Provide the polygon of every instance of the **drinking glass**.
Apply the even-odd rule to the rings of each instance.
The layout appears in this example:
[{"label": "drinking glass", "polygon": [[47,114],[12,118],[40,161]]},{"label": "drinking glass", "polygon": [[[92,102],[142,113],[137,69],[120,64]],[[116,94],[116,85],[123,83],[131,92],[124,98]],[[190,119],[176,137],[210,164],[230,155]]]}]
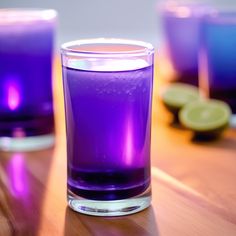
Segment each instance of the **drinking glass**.
[{"label": "drinking glass", "polygon": [[47,9],[1,9],[0,12],[0,149],[11,151],[26,151],[39,149],[48,147],[53,144],[54,136],[54,121],[53,110],[52,87],[52,63],[55,25],[56,23],[56,11]]},{"label": "drinking glass", "polygon": [[85,214],[103,216],[114,216],[130,214],[140,211],[149,206],[151,201],[150,184],[150,153],[151,119],[152,90],[153,80],[153,58],[154,50],[151,44],[143,42],[123,39],[105,39],[101,38],[75,41],[63,44],[61,52],[62,56],[62,63],[66,122],[67,143],[68,177],[67,183],[68,189],[68,204],[74,210]]},{"label": "drinking glass", "polygon": [[235,123],[236,121],[236,43],[236,10],[217,9],[213,12],[205,17],[202,28],[201,39],[200,67],[201,75],[201,88],[205,91],[207,96],[211,98],[219,99],[228,103],[231,108],[234,115],[232,117],[232,122]]},{"label": "drinking glass", "polygon": [[181,1],[169,1],[159,7],[164,36],[164,40],[167,51],[168,57],[173,67],[176,74],[175,79],[176,81],[193,85],[198,86],[198,61],[199,41],[200,29],[202,18],[207,11],[209,7],[201,3],[201,4],[195,2]]}]

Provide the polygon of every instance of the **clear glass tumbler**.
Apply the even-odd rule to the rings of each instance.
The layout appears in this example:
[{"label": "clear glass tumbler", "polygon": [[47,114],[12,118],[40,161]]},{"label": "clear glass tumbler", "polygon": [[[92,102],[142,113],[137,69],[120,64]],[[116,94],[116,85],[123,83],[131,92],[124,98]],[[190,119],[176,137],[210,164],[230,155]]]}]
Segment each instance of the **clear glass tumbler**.
[{"label": "clear glass tumbler", "polygon": [[53,10],[33,9],[0,9],[0,149],[11,151],[21,151],[34,150],[48,147],[53,144],[54,136],[54,124],[52,90],[52,72],[54,37],[57,13]]},{"label": "clear glass tumbler", "polygon": [[62,58],[63,77],[66,118],[68,170],[68,178],[67,182],[68,190],[68,204],[74,210],[85,214],[103,216],[114,216],[130,214],[143,210],[150,205],[151,198],[150,185],[150,148],[151,126],[151,112],[153,77],[153,61],[154,49],[151,44],[138,41],[119,39],[101,39],[80,40],[63,44],[61,52]]}]

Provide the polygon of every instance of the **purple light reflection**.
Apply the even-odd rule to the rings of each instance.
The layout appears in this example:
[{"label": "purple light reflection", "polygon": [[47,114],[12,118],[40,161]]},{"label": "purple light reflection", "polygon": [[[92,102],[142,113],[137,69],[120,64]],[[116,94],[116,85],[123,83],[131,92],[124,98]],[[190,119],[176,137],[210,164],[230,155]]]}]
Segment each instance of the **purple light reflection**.
[{"label": "purple light reflection", "polygon": [[16,79],[15,80],[14,76],[11,76],[9,80],[8,78],[7,81],[5,85],[5,96],[6,104],[10,110],[14,111],[15,110],[18,108],[21,102],[21,97],[20,86]]},{"label": "purple light reflection", "polygon": [[20,153],[14,153],[9,161],[7,169],[10,182],[10,190],[14,197],[24,197],[28,195],[28,187],[26,175],[26,168],[25,164],[24,155]]},{"label": "purple light reflection", "polygon": [[133,148],[133,136],[132,123],[129,118],[127,121],[127,122],[125,134],[125,162],[127,165],[131,165],[132,164]]},{"label": "purple light reflection", "polygon": [[20,103],[20,98],[19,91],[16,86],[12,84],[12,86],[11,84],[8,88],[8,106],[11,110],[15,110],[17,107],[18,109],[18,107]]}]

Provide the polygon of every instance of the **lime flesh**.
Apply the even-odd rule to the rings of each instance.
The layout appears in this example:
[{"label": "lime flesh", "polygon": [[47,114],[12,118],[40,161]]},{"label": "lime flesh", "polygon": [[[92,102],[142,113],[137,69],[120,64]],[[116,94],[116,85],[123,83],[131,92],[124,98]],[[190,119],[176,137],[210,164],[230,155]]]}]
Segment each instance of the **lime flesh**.
[{"label": "lime flesh", "polygon": [[229,106],[225,103],[221,101],[215,100],[208,100],[202,101],[204,100],[200,101],[197,101],[189,103],[185,106],[181,110],[179,114],[179,119],[182,125],[183,125],[187,128],[190,129],[199,134],[200,133],[212,134],[215,133],[217,134],[221,132],[226,126],[227,128],[231,115],[231,111]]},{"label": "lime flesh", "polygon": [[164,104],[167,109],[174,114],[178,114],[179,110],[187,104],[187,103],[195,101],[200,99],[200,96],[198,88],[194,86],[181,83],[173,83],[164,88],[161,94],[161,97]]}]

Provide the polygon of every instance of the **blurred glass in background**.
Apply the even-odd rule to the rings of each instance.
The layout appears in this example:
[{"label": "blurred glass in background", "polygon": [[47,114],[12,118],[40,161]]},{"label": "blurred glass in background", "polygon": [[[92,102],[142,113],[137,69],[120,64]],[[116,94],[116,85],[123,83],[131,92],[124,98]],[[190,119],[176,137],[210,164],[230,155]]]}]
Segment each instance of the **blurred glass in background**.
[{"label": "blurred glass in background", "polygon": [[220,8],[210,13],[204,18],[202,27],[201,38],[201,44],[199,62],[200,70],[201,74],[200,81],[200,87],[204,90],[208,97],[221,100],[227,102],[230,106],[234,115],[232,120],[235,126],[236,122],[235,118],[236,114],[236,9],[230,8]]},{"label": "blurred glass in background", "polygon": [[202,18],[208,9],[207,5],[195,2],[183,1],[168,1],[159,6],[159,10],[162,22],[163,29],[163,33],[165,37],[165,45],[167,52],[166,52],[176,73],[174,80],[187,83],[198,86],[198,54],[201,22]]},{"label": "blurred glass in background", "polygon": [[52,80],[54,37],[54,33],[56,25],[56,19],[57,13],[53,10],[19,9],[1,9],[0,12],[0,98],[0,149],[7,150],[31,150],[44,148],[52,145],[54,137],[54,122],[53,107]]}]

